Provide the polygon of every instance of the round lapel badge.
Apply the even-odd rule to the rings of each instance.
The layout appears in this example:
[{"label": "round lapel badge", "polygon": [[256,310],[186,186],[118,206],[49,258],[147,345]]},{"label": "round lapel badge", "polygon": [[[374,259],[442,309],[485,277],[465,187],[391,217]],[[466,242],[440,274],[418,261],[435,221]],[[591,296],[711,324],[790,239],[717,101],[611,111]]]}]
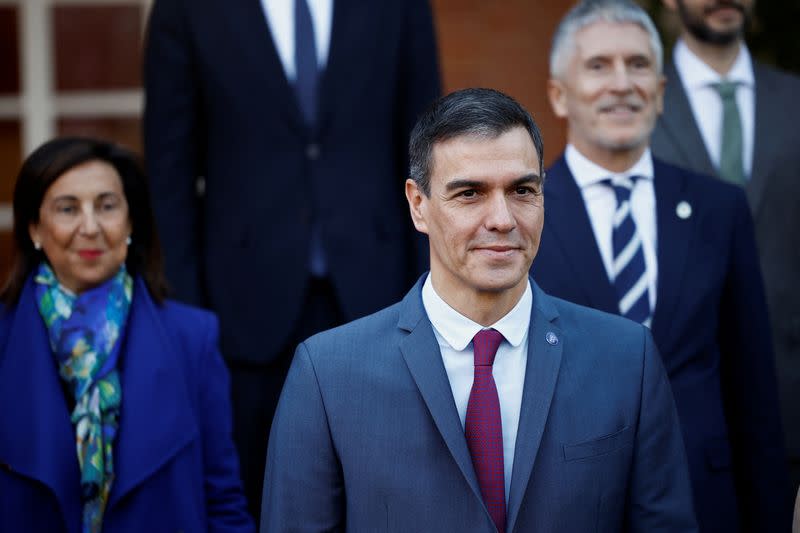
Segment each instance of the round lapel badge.
[{"label": "round lapel badge", "polygon": [[555,333],[551,331],[546,333],[545,339],[549,344],[554,346],[558,344],[559,340]]},{"label": "round lapel badge", "polygon": [[682,201],[677,204],[676,209],[676,213],[679,218],[683,219],[687,219],[691,216],[692,212],[692,208],[690,204],[686,201]]}]

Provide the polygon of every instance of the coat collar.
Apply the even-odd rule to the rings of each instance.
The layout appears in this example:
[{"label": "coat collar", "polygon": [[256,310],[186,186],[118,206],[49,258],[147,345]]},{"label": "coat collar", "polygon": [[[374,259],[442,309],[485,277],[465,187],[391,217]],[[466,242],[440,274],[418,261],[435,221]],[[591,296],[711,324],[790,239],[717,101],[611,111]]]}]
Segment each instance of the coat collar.
[{"label": "coat collar", "polygon": [[695,121],[694,115],[681,81],[680,76],[673,64],[669,64],[665,69],[666,83],[664,98],[664,108],[669,112],[662,113],[659,119],[665,131],[676,146],[687,166],[709,175],[715,175],[716,171],[709,157],[699,129]]},{"label": "coat collar", "polygon": [[[528,358],[516,446],[507,514],[508,531],[512,531],[526,491],[545,426],[559,371],[562,353],[562,343],[552,345],[546,340],[550,331],[560,338],[562,333],[555,324],[558,314],[549,297],[531,280],[533,299],[528,346]],[[483,501],[449,383],[435,336],[422,304],[421,291],[425,276],[423,276],[400,304],[399,328],[409,333],[400,343],[401,352],[437,427],[454,459],[479,502],[483,505]]]},{"label": "coat collar", "polygon": [[545,188],[545,200],[547,208],[545,223],[549,234],[556,236],[553,241],[542,243],[547,246],[559,246],[567,258],[574,277],[580,286],[586,301],[591,307],[610,313],[618,313],[617,295],[614,288],[608,279],[581,192],[563,156],[548,170]]},{"label": "coat collar", "polygon": [[[74,442],[74,431],[43,321],[36,306],[33,282],[28,280],[17,306],[2,317],[0,328],[8,328],[8,340],[0,356],[0,405],[16,405],[14,409],[8,410],[2,426],[14,432],[15,439],[0,439],[0,462],[19,474],[39,481],[50,488],[56,496],[67,524],[79,526],[81,509],[80,492],[80,476]],[[177,348],[167,334],[159,316],[159,311],[151,299],[143,282],[137,278],[131,309],[125,331],[120,362],[122,401],[119,430],[114,445],[115,474],[108,509],[162,466],[197,435],[185,372],[176,363]]]},{"label": "coat collar", "polygon": [[329,129],[334,114],[342,111],[341,106],[336,104],[343,101],[342,96],[352,92],[351,77],[348,73],[355,63],[359,63],[359,69],[370,70],[364,61],[374,60],[376,54],[364,54],[363,39],[353,37],[362,35],[364,30],[374,27],[374,21],[381,18],[373,12],[380,9],[379,3],[362,0],[335,0],[333,8],[333,16],[327,65],[321,73],[319,88],[318,120],[315,131],[310,131],[306,125],[295,96],[294,88],[287,78],[270,33],[270,28],[260,0],[245,0],[231,3],[225,7],[228,30],[241,38],[242,54],[248,59],[241,63],[256,72],[264,86],[274,88],[264,93],[282,102],[282,113],[294,131],[310,140],[321,136]]},{"label": "coat collar", "polygon": [[[654,189],[656,204],[657,252],[658,274],[656,307],[652,324],[652,332],[657,344],[661,346],[668,346],[670,327],[677,321],[670,319],[675,316],[677,303],[682,292],[683,280],[687,273],[688,259],[690,247],[697,233],[697,222],[700,217],[688,186],[686,172],[654,159]],[[683,219],[678,215],[679,205],[685,217],[685,206],[689,206],[689,216]],[[691,211],[691,207],[695,207],[693,217]]]}]

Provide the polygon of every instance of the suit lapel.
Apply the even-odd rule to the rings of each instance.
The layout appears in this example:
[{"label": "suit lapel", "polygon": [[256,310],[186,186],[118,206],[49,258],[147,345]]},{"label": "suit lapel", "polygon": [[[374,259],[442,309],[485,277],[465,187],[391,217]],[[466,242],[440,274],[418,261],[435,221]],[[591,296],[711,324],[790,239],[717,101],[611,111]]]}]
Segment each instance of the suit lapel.
[{"label": "suit lapel", "polygon": [[453,457],[477,499],[483,504],[483,500],[466,441],[436,338],[422,304],[421,291],[425,276],[423,276],[403,300],[398,327],[409,333],[400,343],[400,349],[405,361],[435,424]]},{"label": "suit lapel", "polygon": [[686,271],[689,247],[696,229],[697,213],[685,219],[678,217],[676,210],[681,201],[692,207],[692,199],[686,190],[685,176],[662,163],[654,158],[654,186],[656,202],[657,243],[657,255],[658,271],[656,307],[652,325],[653,334],[658,345],[666,346],[670,326],[674,321],[669,318],[675,316],[676,305],[681,293],[682,281]]},{"label": "suit lapel", "polygon": [[81,504],[80,495],[80,474],[76,452],[74,432],[56,364],[49,344],[47,331],[38,311],[32,281],[29,280],[22,293],[15,312],[2,318],[10,333],[4,352],[0,356],[0,405],[6,406],[2,426],[4,434],[14,438],[0,438],[0,463],[5,463],[10,470],[38,481],[50,488],[57,498],[65,523],[71,531],[80,523]]},{"label": "suit lapel", "polygon": [[711,175],[716,175],[716,170],[712,164],[707,152],[705,144],[695,121],[693,113],[678,73],[674,66],[670,64],[665,70],[667,81],[664,99],[664,107],[665,111],[659,118],[666,134],[670,137],[685,161],[682,166],[698,169],[699,172]]},{"label": "suit lapel", "polygon": [[258,79],[263,89],[264,98],[275,100],[275,106],[280,109],[286,120],[296,132],[303,135],[307,135],[307,128],[295,96],[294,90],[287,78],[272,37],[270,28],[260,0],[243,0],[225,3],[223,11],[227,26],[227,32],[242,46],[234,52],[241,54],[242,59],[232,58],[240,64],[240,68],[249,71],[242,79]]},{"label": "suit lapel", "polygon": [[[364,43],[371,41],[363,36],[365,32],[375,33],[376,21],[380,21],[381,3],[364,0],[336,0],[333,5],[333,16],[327,65],[321,75],[319,95],[319,114],[318,129],[321,136],[333,121],[333,116],[342,109],[341,103],[351,101],[347,96],[352,92],[353,69],[370,72],[371,66],[366,62],[377,55],[364,50]],[[375,39],[376,46],[380,39]]]},{"label": "suit lapel", "polygon": [[[519,424],[515,446],[513,470],[507,512],[507,531],[513,531],[538,452],[556,385],[562,357],[563,334],[553,323],[558,315],[547,295],[532,281],[533,297],[533,306],[528,338],[528,354]],[[546,340],[551,332],[560,340],[554,346]]]},{"label": "suit lapel", "polygon": [[574,278],[580,286],[590,307],[618,314],[616,293],[609,280],[594,235],[589,217],[580,191],[562,155],[547,172],[547,181],[545,186],[546,226],[557,238],[541,243],[545,246],[559,246],[574,274]]},{"label": "suit lapel", "polygon": [[175,363],[178,350],[164,329],[155,306],[141,280],[137,280],[131,309],[125,334],[121,364],[122,409],[120,417],[120,426],[115,445],[115,481],[110,494],[109,509],[113,508],[124,496],[150,476],[197,436],[198,431],[192,415],[194,411],[186,385],[186,369],[179,368]]},{"label": "suit lapel", "polygon": [[779,159],[773,151],[781,144],[774,141],[774,125],[781,123],[781,109],[774,98],[775,92],[768,73],[760,64],[753,63],[755,83],[755,117],[752,173],[746,187],[746,191],[752,211],[757,214],[760,208],[764,188],[775,161]]}]

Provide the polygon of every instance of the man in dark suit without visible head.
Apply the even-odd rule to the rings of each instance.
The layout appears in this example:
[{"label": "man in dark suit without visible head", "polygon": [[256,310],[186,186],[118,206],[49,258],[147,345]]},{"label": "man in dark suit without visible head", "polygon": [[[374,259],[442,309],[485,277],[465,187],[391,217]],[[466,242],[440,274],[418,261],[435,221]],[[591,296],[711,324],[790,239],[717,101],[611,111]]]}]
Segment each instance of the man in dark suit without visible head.
[{"label": "man in dark suit without visible head", "polygon": [[[800,90],[800,78],[775,70],[751,58],[743,37],[747,20],[752,13],[753,0],[731,1],[665,0],[665,4],[679,13],[684,31],[673,52],[673,62],[664,70],[667,78],[663,113],[656,124],[652,140],[653,153],[658,157],[695,171],[732,180],[744,187],[755,222],[755,232],[764,279],[775,351],[781,409],[786,436],[793,496],[800,482],[800,308],[800,145],[800,107],[796,104]],[[715,87],[723,81],[736,85],[727,108]],[[729,122],[739,117],[740,127],[726,125],[726,115]],[[732,162],[724,147],[733,143]]]},{"label": "man in dark suit without visible head", "polygon": [[466,89],[443,98],[421,118],[411,136],[411,178],[405,187],[414,226],[429,237],[431,269],[398,305],[311,338],[298,347],[272,426],[265,479],[261,532],[308,531],[518,532],[537,531],[696,531],[684,449],[668,380],[648,331],[641,325],[550,297],[529,280],[528,270],[538,248],[544,213],[541,134],[526,111],[509,97],[488,89]]},{"label": "man in dark suit without visible head", "polygon": [[544,290],[565,299],[623,315],[649,325],[669,375],[683,430],[698,521],[702,532],[787,531],[792,510],[786,495],[786,480],[769,326],[751,219],[744,195],[739,188],[671,166],[651,157],[647,143],[662,103],[661,46],[656,30],[646,13],[631,0],[601,0],[579,4],[561,23],[552,42],[549,93],[554,112],[568,121],[568,147],[547,174],[548,212],[539,255],[531,273]]},{"label": "man in dark suit without visible head", "polygon": [[[439,79],[433,26],[428,0],[155,0],[148,27],[146,61],[145,148],[159,230],[165,246],[167,273],[178,299],[211,307],[220,317],[222,350],[231,371],[235,437],[251,511],[257,516],[269,426],[288,365],[298,343],[311,334],[374,311],[398,299],[427,263],[397,194],[406,175],[405,154],[409,132],[418,114],[439,95]],[[197,176],[204,176],[205,194],[199,199],[196,194]]]}]

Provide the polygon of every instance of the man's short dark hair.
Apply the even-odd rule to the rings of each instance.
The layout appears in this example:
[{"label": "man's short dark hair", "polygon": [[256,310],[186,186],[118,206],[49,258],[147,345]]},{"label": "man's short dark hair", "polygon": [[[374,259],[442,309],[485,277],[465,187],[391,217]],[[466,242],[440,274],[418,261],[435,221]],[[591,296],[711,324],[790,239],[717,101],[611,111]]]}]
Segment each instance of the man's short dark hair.
[{"label": "man's short dark hair", "polygon": [[468,88],[451,93],[435,101],[427,111],[420,117],[411,133],[409,145],[410,176],[425,195],[429,197],[433,146],[438,143],[457,137],[465,136],[494,139],[516,127],[523,127],[531,137],[539,159],[539,174],[543,177],[543,142],[540,130],[529,113],[517,102],[509,96],[496,90],[483,88]]}]

